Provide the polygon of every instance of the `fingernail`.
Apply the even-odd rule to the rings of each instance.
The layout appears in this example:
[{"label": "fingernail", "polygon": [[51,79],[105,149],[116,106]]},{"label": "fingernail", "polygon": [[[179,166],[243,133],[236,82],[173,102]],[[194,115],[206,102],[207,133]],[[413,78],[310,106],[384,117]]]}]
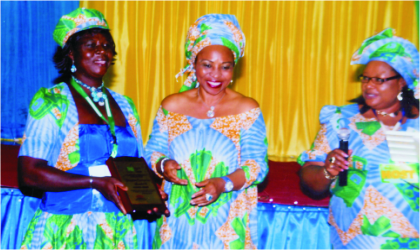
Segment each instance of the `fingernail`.
[{"label": "fingernail", "polygon": [[190,202],[191,205],[195,205],[195,202]]}]

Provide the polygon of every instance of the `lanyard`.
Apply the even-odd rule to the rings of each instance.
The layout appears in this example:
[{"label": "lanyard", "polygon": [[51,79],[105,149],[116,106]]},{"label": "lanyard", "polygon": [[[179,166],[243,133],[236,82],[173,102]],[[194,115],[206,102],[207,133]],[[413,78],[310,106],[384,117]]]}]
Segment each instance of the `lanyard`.
[{"label": "lanyard", "polygon": [[115,158],[117,154],[118,147],[117,140],[115,134],[115,123],[110,107],[107,95],[103,92],[105,103],[106,112],[108,117],[108,120],[106,119],[96,106],[91,99],[82,88],[79,84],[77,84],[73,78],[73,76],[70,82],[71,84],[75,89],[89,104],[100,118],[106,122],[109,125],[111,133],[113,138],[113,143],[112,141],[113,146],[112,150],[111,157]]},{"label": "lanyard", "polygon": [[[398,123],[394,126],[393,131],[399,130],[398,129],[402,123],[403,119],[405,115],[405,113],[404,109],[401,110],[402,114],[402,118],[397,122]],[[377,113],[375,109],[372,109],[373,112],[376,118],[379,122],[381,125],[382,129],[386,131],[387,130],[385,126],[382,122],[383,121],[380,121],[377,115]]]}]

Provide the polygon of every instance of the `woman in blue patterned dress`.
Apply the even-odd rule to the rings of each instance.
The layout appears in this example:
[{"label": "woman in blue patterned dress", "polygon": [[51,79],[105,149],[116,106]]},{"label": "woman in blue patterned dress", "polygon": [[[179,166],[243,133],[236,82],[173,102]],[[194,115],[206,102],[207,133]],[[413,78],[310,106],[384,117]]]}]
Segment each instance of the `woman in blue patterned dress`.
[{"label": "woman in blue patterned dress", "polygon": [[146,147],[146,158],[155,172],[163,179],[163,189],[169,196],[168,206],[171,213],[170,218],[162,217],[158,222],[153,247],[167,249],[184,249],[193,248],[216,249],[233,248],[240,249],[258,248],[257,229],[257,189],[256,184],[264,179],[268,171],[266,154],[267,148],[265,124],[258,104],[255,100],[244,96],[228,88],[232,80],[235,65],[244,53],[245,38],[235,17],[231,15],[211,14],[201,17],[190,27],[185,48],[189,65],[179,73],[190,72],[180,92],[166,97],[162,102],[154,122],[152,133]]},{"label": "woman in blue patterned dress", "polygon": [[[419,54],[417,48],[411,43],[394,35],[392,29],[387,29],[365,40],[359,50],[353,55],[352,64],[362,64],[366,65],[360,78],[362,91],[362,95],[352,101],[357,103],[340,107],[334,106],[324,106],[320,114],[321,128],[311,149],[302,153],[299,160],[302,165],[301,178],[303,188],[316,195],[331,191],[329,222],[331,226],[331,241],[335,249],[349,248],[378,249],[394,248],[419,249],[419,179],[418,149],[408,149],[398,153],[404,157],[391,154],[388,143],[389,137],[397,131],[412,135],[412,139],[418,146],[419,116],[418,86],[419,74]],[[338,135],[343,129],[350,131],[348,155],[338,148],[339,142]],[[347,185],[340,185],[339,173],[347,169]]]},{"label": "woman in blue patterned dress", "polygon": [[138,247],[136,231],[131,216],[126,214],[118,196],[117,189],[126,190],[126,186],[116,179],[111,177],[105,162],[109,157],[122,156],[142,157],[144,152],[138,115],[132,100],[103,87],[102,79],[114,60],[115,46],[106,21],[98,10],[79,8],[61,17],[54,32],[54,39],[59,45],[53,60],[61,73],[58,83],[51,88],[41,88],[35,95],[29,107],[29,115],[23,141],[19,155],[19,178],[20,186],[34,187],[45,191],[42,202],[30,224],[22,244],[22,249],[59,249],[63,248],[76,249],[121,249]]}]

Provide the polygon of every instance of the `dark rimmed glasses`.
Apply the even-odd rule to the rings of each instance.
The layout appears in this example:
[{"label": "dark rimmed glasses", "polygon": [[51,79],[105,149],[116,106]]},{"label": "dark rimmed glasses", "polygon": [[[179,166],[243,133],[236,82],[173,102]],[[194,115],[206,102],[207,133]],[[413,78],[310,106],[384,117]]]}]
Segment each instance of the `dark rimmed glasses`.
[{"label": "dark rimmed glasses", "polygon": [[391,80],[400,78],[401,76],[402,75],[397,75],[387,78],[369,77],[362,75],[360,75],[359,78],[360,82],[365,83],[369,83],[367,82],[371,81],[375,84],[380,85],[386,82]]}]

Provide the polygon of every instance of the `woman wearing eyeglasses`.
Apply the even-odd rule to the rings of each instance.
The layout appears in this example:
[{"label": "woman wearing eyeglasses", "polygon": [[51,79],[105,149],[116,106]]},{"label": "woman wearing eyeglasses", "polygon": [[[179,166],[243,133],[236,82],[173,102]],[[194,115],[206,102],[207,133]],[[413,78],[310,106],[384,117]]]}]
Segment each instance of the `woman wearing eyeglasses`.
[{"label": "woman wearing eyeglasses", "polygon": [[[374,249],[392,248],[419,249],[419,185],[418,178],[419,172],[418,155],[411,159],[407,158],[403,161],[390,154],[388,142],[391,131],[415,132],[418,136],[419,125],[418,108],[419,53],[416,47],[406,40],[393,36],[393,29],[386,29],[380,33],[365,40],[353,56],[351,64],[362,64],[366,66],[360,78],[362,95],[352,100],[355,104],[343,106],[324,106],[320,114],[321,128],[310,150],[303,152],[298,160],[303,166],[301,172],[301,182],[303,190],[317,196],[322,196],[331,192],[329,223],[331,227],[330,235],[332,244],[334,249],[353,248]],[[348,154],[339,149],[340,140],[348,141]],[[349,139],[338,136],[346,131]],[[347,172],[347,178],[338,173]]]}]

